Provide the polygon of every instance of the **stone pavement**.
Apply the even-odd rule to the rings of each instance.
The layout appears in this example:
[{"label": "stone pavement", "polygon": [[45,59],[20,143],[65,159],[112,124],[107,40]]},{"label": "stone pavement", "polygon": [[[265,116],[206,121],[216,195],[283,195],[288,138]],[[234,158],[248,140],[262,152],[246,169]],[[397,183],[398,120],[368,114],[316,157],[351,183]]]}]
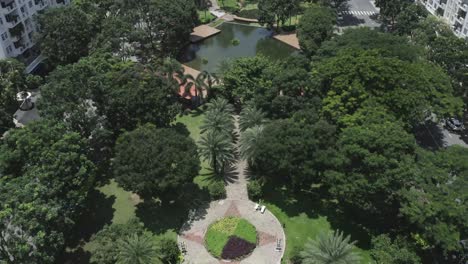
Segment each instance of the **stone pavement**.
[{"label": "stone pavement", "polygon": [[[233,166],[232,170],[226,174],[226,200],[212,201],[207,209],[196,211],[184,225],[178,236],[178,242],[184,244],[186,249],[185,260],[184,264],[214,264],[225,263],[224,261],[216,259],[208,252],[204,246],[204,237],[209,225],[217,220],[227,216],[233,216],[240,217],[245,219],[255,226],[257,232],[258,242],[257,246],[250,256],[238,262],[231,262],[229,263],[250,264],[280,264],[283,256],[286,240],[284,232],[281,224],[273,214],[267,209],[263,215],[258,211],[254,210],[255,203],[248,199],[247,186],[247,161],[239,159]],[[277,239],[281,240],[282,251],[275,251]],[[239,134],[238,121],[239,117],[235,116],[236,133]]]},{"label": "stone pavement", "polygon": [[[185,244],[186,251],[184,264],[217,264],[229,262],[214,258],[206,249],[204,245],[204,236],[209,225],[219,219],[228,216],[237,216],[245,219],[256,227],[258,238],[258,242],[257,246],[250,256],[238,262],[231,262],[229,263],[250,264],[279,264],[283,255],[283,251],[285,247],[285,236],[281,224],[272,213],[267,210],[264,214],[254,210],[255,203],[247,200],[230,200],[229,199],[212,202],[206,212],[206,215],[196,215],[197,220],[187,222],[178,237],[178,242]],[[275,251],[277,238],[282,240],[281,246],[283,250],[279,252]]]}]

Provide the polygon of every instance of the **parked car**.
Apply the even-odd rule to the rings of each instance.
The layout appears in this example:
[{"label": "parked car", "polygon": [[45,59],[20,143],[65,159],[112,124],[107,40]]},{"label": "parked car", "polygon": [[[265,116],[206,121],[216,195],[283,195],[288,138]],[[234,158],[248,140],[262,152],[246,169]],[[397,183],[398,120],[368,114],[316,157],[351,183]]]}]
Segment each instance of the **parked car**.
[{"label": "parked car", "polygon": [[449,118],[445,120],[445,124],[444,124],[447,129],[454,131],[462,131],[464,128],[463,123],[459,120],[456,118]]}]

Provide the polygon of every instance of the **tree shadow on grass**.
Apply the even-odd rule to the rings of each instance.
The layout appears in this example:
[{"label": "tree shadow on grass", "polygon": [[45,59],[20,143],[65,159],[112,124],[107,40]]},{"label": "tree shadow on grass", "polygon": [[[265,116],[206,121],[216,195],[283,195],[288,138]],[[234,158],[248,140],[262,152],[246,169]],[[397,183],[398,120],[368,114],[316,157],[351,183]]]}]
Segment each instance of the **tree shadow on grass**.
[{"label": "tree shadow on grass", "polygon": [[[183,227],[190,215],[193,215],[192,220],[200,219],[205,217],[210,200],[209,194],[205,188],[201,190],[196,184],[189,184],[180,191],[180,197],[175,200],[165,199],[168,201],[160,202],[148,199],[137,205],[136,215],[137,215],[149,230],[157,234],[162,234],[168,231],[174,231],[178,233],[180,230],[184,231]],[[189,213],[192,211],[197,213]]]},{"label": "tree shadow on grass", "polygon": [[290,217],[298,216],[304,213],[310,218],[318,218],[321,216],[327,217],[332,229],[338,229],[351,236],[352,240],[357,240],[357,246],[362,249],[369,249],[371,238],[369,232],[357,219],[353,214],[353,210],[349,208],[345,208],[330,197],[327,191],[323,187],[317,186],[313,187],[310,191],[300,190],[292,190],[284,186],[284,183],[275,183],[270,181],[266,183],[263,189],[263,196],[265,200],[277,206]]},{"label": "tree shadow on grass", "polygon": [[115,210],[112,206],[115,201],[115,197],[107,197],[100,191],[93,189],[89,194],[88,198],[85,205],[85,209],[77,221],[74,227],[70,233],[66,238],[66,247],[70,250],[68,250],[58,257],[57,263],[89,263],[90,253],[86,252],[82,249],[86,242],[90,240],[91,236],[99,231],[107,224],[111,224]]}]

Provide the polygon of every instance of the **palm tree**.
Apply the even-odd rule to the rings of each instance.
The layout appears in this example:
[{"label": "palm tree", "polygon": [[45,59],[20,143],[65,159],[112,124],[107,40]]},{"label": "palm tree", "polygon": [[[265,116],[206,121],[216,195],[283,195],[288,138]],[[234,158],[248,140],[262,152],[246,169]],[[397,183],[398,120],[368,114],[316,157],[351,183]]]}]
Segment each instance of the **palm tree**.
[{"label": "palm tree", "polygon": [[199,141],[200,147],[200,154],[204,160],[208,161],[213,169],[214,173],[217,174],[224,171],[225,166],[229,164],[234,160],[234,156],[233,145],[231,142],[231,137],[228,135],[214,131],[210,131],[202,136],[200,142]]},{"label": "palm tree", "polygon": [[188,80],[192,78],[190,74],[185,74],[185,70],[179,62],[175,60],[170,58],[166,58],[163,63],[161,69],[162,74],[166,77],[168,81],[176,87],[176,93],[180,92],[179,91],[179,86],[187,84]]},{"label": "palm tree", "polygon": [[212,100],[207,104],[208,110],[216,110],[220,112],[224,112],[229,113],[229,114],[234,112],[234,108],[226,99],[219,97],[217,98]]},{"label": "palm tree", "polygon": [[197,99],[196,106],[200,105],[203,101],[204,97],[204,91],[208,91],[208,87],[202,74],[200,74],[195,78],[191,75],[187,74],[187,80],[185,88],[186,92],[188,92],[193,88],[191,87],[195,88],[195,95]]},{"label": "palm tree", "polygon": [[356,241],[350,242],[350,236],[343,237],[343,232],[336,231],[328,233],[323,233],[319,234],[316,240],[309,239],[305,246],[304,250],[300,254],[303,260],[302,264],[354,264],[360,263],[360,257],[352,250]]},{"label": "palm tree", "polygon": [[213,73],[211,73],[207,71],[203,71],[199,74],[203,76],[203,78],[205,81],[207,92],[208,97],[210,96],[212,89],[214,86],[220,83],[220,79]]},{"label": "palm tree", "polygon": [[211,131],[219,133],[223,133],[227,135],[230,135],[234,129],[234,121],[232,115],[225,112],[221,112],[216,110],[209,110],[205,112],[205,117],[203,123],[200,128],[202,134],[206,133],[207,131]]},{"label": "palm tree", "polygon": [[262,125],[258,126],[255,126],[247,129],[241,134],[239,142],[239,150],[241,158],[248,161],[250,165],[253,165],[258,153],[259,148],[258,147],[258,142],[263,134],[264,127]]},{"label": "palm tree", "polygon": [[151,236],[146,234],[140,235],[135,234],[133,235],[121,240],[117,241],[117,245],[119,252],[117,258],[117,264],[145,264],[162,263],[157,254],[157,249],[153,241]]},{"label": "palm tree", "polygon": [[266,122],[266,115],[262,110],[258,109],[254,106],[248,106],[242,110],[239,120],[239,127],[241,131],[244,131],[249,128],[262,125]]}]

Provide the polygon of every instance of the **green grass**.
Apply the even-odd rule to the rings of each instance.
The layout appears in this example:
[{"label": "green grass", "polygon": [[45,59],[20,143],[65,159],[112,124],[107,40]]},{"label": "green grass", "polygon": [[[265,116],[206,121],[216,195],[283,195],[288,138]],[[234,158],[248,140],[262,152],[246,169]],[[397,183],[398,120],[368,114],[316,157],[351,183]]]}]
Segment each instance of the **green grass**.
[{"label": "green grass", "polygon": [[234,234],[240,238],[244,239],[249,242],[256,244],[257,242],[257,234],[254,226],[244,219],[241,219],[238,223],[238,224],[234,233]]},{"label": "green grass", "polygon": [[243,239],[251,243],[256,244],[257,242],[257,233],[255,227],[246,220],[241,218],[233,217],[228,217],[221,219],[211,225],[208,229],[205,236],[205,244],[208,251],[214,256],[220,258],[224,248],[230,237],[235,236],[239,238]]},{"label": "green grass", "polygon": [[229,239],[229,236],[219,231],[213,229],[209,229],[206,234],[205,236],[205,240],[206,246],[208,250],[213,256],[220,257],[222,253],[223,249],[225,245]]},{"label": "green grass", "polygon": [[139,203],[138,196],[126,191],[122,188],[113,180],[109,184],[102,186],[99,190],[107,197],[114,197],[115,199],[114,203],[112,207],[115,211],[112,219],[112,223],[117,224],[124,224],[130,219],[135,217],[135,212],[136,208],[135,205]]},{"label": "green grass", "polygon": [[345,235],[350,235],[352,241],[357,240],[355,251],[362,256],[362,264],[373,263],[367,250],[370,248],[370,236],[366,230],[362,228],[362,224],[353,222],[353,215],[348,215],[340,207],[335,200],[324,199],[323,197],[327,197],[326,191],[321,189],[321,186],[314,186],[312,191],[292,191],[287,188],[281,182],[267,182],[263,189],[263,198],[260,202],[266,206],[278,219],[284,228],[286,239],[286,248],[283,263],[285,263],[296,253],[302,249],[306,242],[310,239],[314,239],[322,232],[331,232],[334,230],[339,230],[343,231]]},{"label": "green grass", "polygon": [[[200,132],[200,126],[202,125],[204,118],[204,113],[200,110],[194,110],[188,114],[179,116],[175,121],[185,125],[190,133],[190,136],[198,143],[201,137]],[[200,188],[204,188],[209,186],[214,182],[223,181],[223,179],[214,176],[211,168],[207,162],[201,159],[201,169],[198,176],[194,178],[194,183],[196,183]]]},{"label": "green grass", "polygon": [[218,4],[221,8],[226,7],[233,8],[237,8],[239,7],[237,3],[237,0],[217,0],[218,2]]},{"label": "green grass", "polygon": [[211,14],[208,10],[197,10],[199,19],[203,24],[208,23],[215,19],[215,16]]}]

